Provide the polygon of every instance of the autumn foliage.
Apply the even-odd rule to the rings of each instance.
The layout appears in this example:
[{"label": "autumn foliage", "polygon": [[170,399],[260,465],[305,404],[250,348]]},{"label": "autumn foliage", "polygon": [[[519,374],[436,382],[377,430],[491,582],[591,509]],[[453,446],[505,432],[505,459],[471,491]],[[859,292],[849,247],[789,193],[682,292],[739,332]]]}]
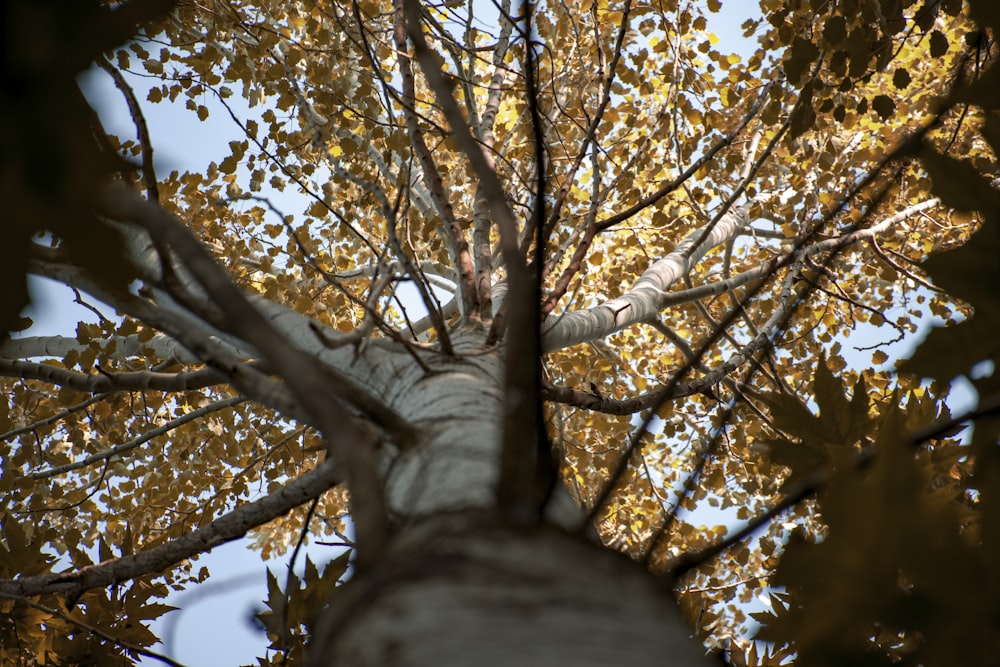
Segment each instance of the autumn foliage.
[{"label": "autumn foliage", "polygon": [[[378,378],[382,352],[431,377],[435,363],[495,364],[507,374],[488,391],[507,398],[483,440],[498,441],[496,511],[511,525],[543,521],[552,480],[575,500],[599,539],[669,582],[686,620],[703,644],[735,665],[989,665],[1000,647],[1000,373],[1000,168],[1000,5],[988,0],[759,0],[759,12],[736,0],[545,2],[131,2],[6,2],[2,58],[0,322],[12,332],[0,349],[5,402],[0,403],[0,664],[130,664],[158,642],[147,623],[172,609],[164,598],[211,576],[191,557],[248,532],[264,559],[290,552],[302,541],[343,543],[357,549],[297,576],[266,573],[269,595],[259,621],[271,644],[260,664],[301,664],[318,614],[348,576],[351,553],[361,578],[411,516],[394,500],[391,479],[441,416],[421,388]],[[164,171],[152,154],[174,138],[150,131],[143,114],[162,104],[232,131],[229,153],[195,171]],[[29,273],[66,283],[96,314],[71,333],[36,335],[24,314]],[[130,137],[108,134],[74,76],[96,67],[119,88],[136,130]],[[719,39],[715,21],[744,16],[745,48]],[[950,383],[962,375],[977,396],[959,409]],[[934,328],[914,349],[917,326],[933,316]]]}]

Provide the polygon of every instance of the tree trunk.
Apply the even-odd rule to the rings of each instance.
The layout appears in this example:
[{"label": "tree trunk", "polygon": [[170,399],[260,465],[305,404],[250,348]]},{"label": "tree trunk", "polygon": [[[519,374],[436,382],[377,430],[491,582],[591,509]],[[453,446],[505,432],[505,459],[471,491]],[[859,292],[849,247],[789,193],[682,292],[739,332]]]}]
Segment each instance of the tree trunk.
[{"label": "tree trunk", "polygon": [[[362,665],[700,665],[711,664],[680,615],[667,585],[621,555],[547,524],[529,530],[501,524],[496,513],[496,489],[503,423],[503,347],[486,347],[486,332],[473,326],[452,333],[454,358],[377,339],[363,347],[327,345],[341,335],[285,307],[252,295],[251,299],[272,327],[322,365],[343,374],[412,426],[417,438],[407,446],[383,445],[381,483],[392,522],[403,527],[374,565],[336,591],[311,645],[312,664]],[[636,316],[598,305],[575,318],[562,318],[545,333],[548,348],[601,337]],[[645,298],[658,299],[676,277],[673,264],[665,260],[647,270],[648,295],[635,291],[620,300],[625,310],[643,311]],[[155,276],[160,271],[150,243],[133,227],[130,240],[135,264]],[[259,357],[259,352],[221,331],[213,331],[219,352],[241,359]],[[112,301],[80,271],[40,264],[39,272],[52,274]],[[743,219],[731,215],[719,234],[697,249],[696,254],[732,235]],[[3,348],[8,353],[32,354],[38,342],[11,343]],[[154,291],[161,313],[182,312],[169,297]],[[243,390],[265,405],[282,400],[248,386]],[[159,347],[172,341],[155,339],[142,344]],[[140,304],[134,301],[117,305],[124,312]],[[221,541],[243,534],[244,529],[229,532]],[[169,332],[182,338],[182,328]]]},{"label": "tree trunk", "polygon": [[440,667],[446,665],[545,667],[560,665],[606,667],[610,665],[690,666],[713,664],[697,643],[691,639],[668,588],[626,557],[550,527],[518,529],[502,525],[488,512],[443,513],[417,523],[401,533],[374,569],[338,589],[320,619],[310,647],[309,665]]}]

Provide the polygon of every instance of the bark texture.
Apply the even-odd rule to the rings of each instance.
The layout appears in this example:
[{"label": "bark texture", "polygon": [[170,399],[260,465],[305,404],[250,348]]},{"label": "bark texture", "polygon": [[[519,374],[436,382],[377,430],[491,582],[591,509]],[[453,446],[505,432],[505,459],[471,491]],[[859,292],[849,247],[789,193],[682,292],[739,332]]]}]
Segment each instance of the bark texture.
[{"label": "bark texture", "polygon": [[395,540],[374,570],[338,589],[319,622],[309,651],[311,667],[328,665],[434,667],[453,665],[540,667],[544,666],[605,667],[610,665],[692,667],[714,664],[691,638],[668,588],[626,557],[550,527],[525,530],[502,525],[488,513],[441,514],[408,528]]}]

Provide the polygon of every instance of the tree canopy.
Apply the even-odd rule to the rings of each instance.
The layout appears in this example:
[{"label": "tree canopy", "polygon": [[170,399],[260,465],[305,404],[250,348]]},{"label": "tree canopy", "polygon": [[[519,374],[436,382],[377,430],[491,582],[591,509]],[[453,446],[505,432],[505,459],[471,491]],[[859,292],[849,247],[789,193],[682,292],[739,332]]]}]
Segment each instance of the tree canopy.
[{"label": "tree canopy", "polygon": [[[630,556],[670,585],[691,632],[733,664],[991,664],[1000,643],[1000,475],[997,360],[1000,322],[1000,69],[996,65],[1000,8],[991,0],[767,0],[740,28],[757,49],[743,56],[711,32],[709,20],[736,0],[544,1],[93,2],[10,2],[3,6],[0,317],[9,335],[0,348],[6,402],[0,403],[0,655],[4,664],[129,664],[157,642],[147,623],[172,609],[163,598],[211,576],[193,557],[249,533],[264,559],[311,541],[352,547],[321,567],[309,560],[303,576],[267,573],[269,597],[260,620],[272,647],[260,664],[300,664],[328,600],[350,599],[344,579],[378,581],[431,518],[475,509],[521,530],[551,524]],[[229,154],[195,171],[164,173],[153,152],[179,139],[151,131],[144,114],[162,104],[236,130]],[[64,282],[95,313],[70,336],[35,335],[26,316],[28,274]],[[108,134],[75,78],[90,66],[114,80],[135,127],[130,137]],[[947,400],[951,380],[968,377],[979,398],[954,416]],[[931,316],[940,321],[908,361],[893,350]]]}]

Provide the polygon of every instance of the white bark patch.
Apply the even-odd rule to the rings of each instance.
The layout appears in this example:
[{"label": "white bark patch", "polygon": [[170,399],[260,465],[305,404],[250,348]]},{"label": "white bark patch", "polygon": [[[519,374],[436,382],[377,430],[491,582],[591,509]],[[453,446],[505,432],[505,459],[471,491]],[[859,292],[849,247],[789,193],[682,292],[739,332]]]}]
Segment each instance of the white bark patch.
[{"label": "white bark patch", "polygon": [[712,664],[680,616],[669,590],[645,571],[621,555],[552,529],[513,530],[494,523],[487,515],[440,516],[404,534],[375,570],[337,590],[313,637],[310,665],[441,667],[452,665],[483,667],[630,666],[702,667]]},{"label": "white bark patch", "polygon": [[654,263],[642,274],[630,290],[621,296],[591,308],[550,317],[543,338],[544,351],[552,351],[610,335],[629,325],[651,319],[664,308],[668,291],[679,279],[688,274],[709,250],[730,240],[749,222],[747,210],[740,208],[729,211],[706,235],[704,227],[694,230],[667,255]]},{"label": "white bark patch", "polygon": [[390,510],[398,516],[410,517],[451,510],[490,507],[494,505],[501,440],[502,404],[499,358],[495,354],[435,363],[433,374],[427,374],[414,363],[400,370],[386,396],[389,405],[420,431],[419,445],[403,453],[390,465],[386,479],[386,496]]}]

